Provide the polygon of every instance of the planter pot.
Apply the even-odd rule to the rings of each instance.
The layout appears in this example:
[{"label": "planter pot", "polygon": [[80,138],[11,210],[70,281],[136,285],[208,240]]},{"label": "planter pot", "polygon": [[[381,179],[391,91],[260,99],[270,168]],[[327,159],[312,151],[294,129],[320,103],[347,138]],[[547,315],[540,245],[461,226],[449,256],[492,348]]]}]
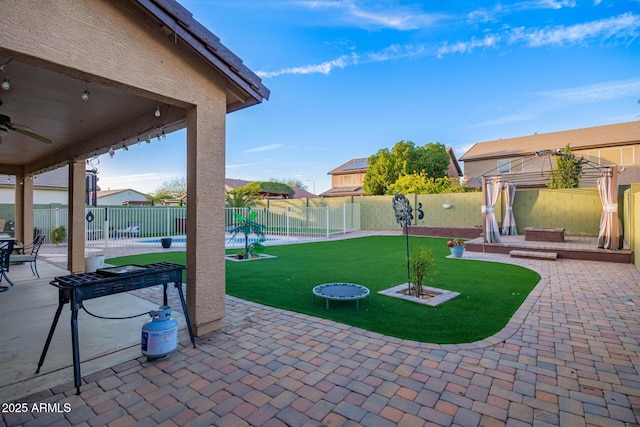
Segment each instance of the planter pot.
[{"label": "planter pot", "polygon": [[170,248],[170,247],[172,243],[172,238],[161,238],[161,244],[163,248]]},{"label": "planter pot", "polygon": [[85,257],[85,273],[91,273],[96,272],[96,270],[104,266],[104,262],[105,256],[103,255],[90,255]]},{"label": "planter pot", "polygon": [[455,245],[450,247],[452,257],[458,258],[462,257],[462,256],[464,252],[464,246],[459,245]]}]

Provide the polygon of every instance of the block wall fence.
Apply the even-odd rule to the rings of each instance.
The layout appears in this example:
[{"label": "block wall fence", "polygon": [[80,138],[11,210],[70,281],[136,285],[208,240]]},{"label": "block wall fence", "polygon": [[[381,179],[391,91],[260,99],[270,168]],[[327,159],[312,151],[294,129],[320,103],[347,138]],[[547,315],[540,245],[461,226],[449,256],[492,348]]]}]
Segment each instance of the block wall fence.
[{"label": "block wall fence", "polygon": [[[546,189],[518,190],[514,199],[513,210],[519,234],[524,234],[524,227],[564,227],[566,235],[583,236],[597,236],[602,212],[602,206],[597,188],[581,188],[579,189],[560,189],[556,190]],[[436,226],[450,226],[471,227],[482,226],[482,194],[478,192],[467,193],[406,195],[414,210],[421,204],[424,217],[421,221],[414,215],[413,225]],[[395,218],[391,203],[393,196],[365,196],[316,199],[266,200],[268,207],[340,205],[344,203],[358,203],[361,207],[361,229],[366,230],[400,230]],[[497,220],[500,224],[507,210],[503,192],[495,206]],[[626,187],[620,189],[619,211],[623,221],[624,210],[624,192],[630,188]]]}]

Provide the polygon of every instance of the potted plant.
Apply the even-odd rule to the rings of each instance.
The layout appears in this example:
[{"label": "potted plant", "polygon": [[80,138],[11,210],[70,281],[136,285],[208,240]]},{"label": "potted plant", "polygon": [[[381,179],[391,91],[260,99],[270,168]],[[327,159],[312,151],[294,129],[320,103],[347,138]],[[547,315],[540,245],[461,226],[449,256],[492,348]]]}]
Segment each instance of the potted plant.
[{"label": "potted plant", "polygon": [[431,278],[431,275],[436,274],[432,269],[435,263],[431,248],[424,246],[418,246],[413,249],[409,261],[412,283],[411,291],[416,298],[421,298],[422,292],[422,287],[426,280]]},{"label": "potted plant", "polygon": [[51,230],[50,235],[50,239],[52,244],[58,245],[64,242],[66,238],[66,228],[62,225],[60,225]]},{"label": "potted plant", "polygon": [[[255,220],[258,214],[257,210],[252,212],[250,207],[248,207],[246,217],[234,212],[235,223],[229,228],[230,240],[240,233],[244,234],[244,252],[238,255],[238,258],[243,259],[249,259],[253,251],[254,257],[265,248],[261,243],[265,240],[264,230],[265,226],[256,222]],[[258,239],[256,242],[249,244],[249,234],[255,234]]]},{"label": "potted plant", "polygon": [[456,258],[461,258],[464,252],[464,242],[460,240],[456,239],[452,240],[448,240],[447,244],[451,251],[451,255]]},{"label": "potted plant", "polygon": [[170,247],[172,243],[172,238],[170,237],[164,237],[160,239],[162,247],[166,249],[166,248],[170,248]]}]

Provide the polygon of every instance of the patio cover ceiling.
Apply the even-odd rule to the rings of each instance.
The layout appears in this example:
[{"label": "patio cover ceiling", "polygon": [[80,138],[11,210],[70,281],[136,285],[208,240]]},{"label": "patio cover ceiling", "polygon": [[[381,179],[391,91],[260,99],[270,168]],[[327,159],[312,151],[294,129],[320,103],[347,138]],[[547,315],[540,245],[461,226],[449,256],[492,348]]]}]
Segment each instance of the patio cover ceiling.
[{"label": "patio cover ceiling", "polygon": [[[0,37],[0,65],[4,64],[4,73],[0,72],[0,81],[6,76],[10,78],[10,90],[0,90],[0,114],[10,117],[11,123],[25,126],[30,130],[53,141],[50,145],[10,130],[2,139],[0,146],[0,174],[20,175],[40,172],[61,166],[71,158],[87,158],[107,152],[110,146],[117,148],[136,143],[138,137],[144,141],[150,134],[152,138],[164,129],[166,133],[185,127],[187,105],[127,86],[125,82],[108,81],[95,75],[87,75],[78,70],[16,53],[5,48]],[[195,21],[189,12],[173,0],[160,0],[152,1],[138,0],[119,3],[140,17],[139,21],[165,37],[178,49],[187,51],[210,67],[213,73],[222,73],[227,82],[227,111],[231,112],[260,102],[269,97],[269,91],[255,74],[242,65],[242,61],[221,44],[218,38]],[[80,98],[86,88],[90,91],[89,100],[84,101]],[[161,110],[160,118],[153,113],[159,105]]]}]

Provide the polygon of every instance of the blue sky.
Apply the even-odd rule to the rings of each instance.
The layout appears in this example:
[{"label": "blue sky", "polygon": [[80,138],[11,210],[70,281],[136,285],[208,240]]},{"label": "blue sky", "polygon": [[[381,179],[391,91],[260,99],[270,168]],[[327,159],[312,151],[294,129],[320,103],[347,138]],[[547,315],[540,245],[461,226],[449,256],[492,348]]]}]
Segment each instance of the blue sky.
[{"label": "blue sky", "polygon": [[[404,139],[419,145],[437,141],[451,147],[460,158],[475,142],[640,120],[640,1],[587,0],[461,1],[450,2],[329,0],[180,0],[181,4],[261,77],[271,92],[270,101],[227,115],[226,177],[246,180],[299,179],[316,194],[329,189],[331,180],[327,172],[355,157],[367,157]],[[170,178],[186,176],[185,132],[181,131],[168,136],[166,140],[133,147],[127,152],[99,158],[100,184],[103,189],[130,188],[149,193]]]}]

